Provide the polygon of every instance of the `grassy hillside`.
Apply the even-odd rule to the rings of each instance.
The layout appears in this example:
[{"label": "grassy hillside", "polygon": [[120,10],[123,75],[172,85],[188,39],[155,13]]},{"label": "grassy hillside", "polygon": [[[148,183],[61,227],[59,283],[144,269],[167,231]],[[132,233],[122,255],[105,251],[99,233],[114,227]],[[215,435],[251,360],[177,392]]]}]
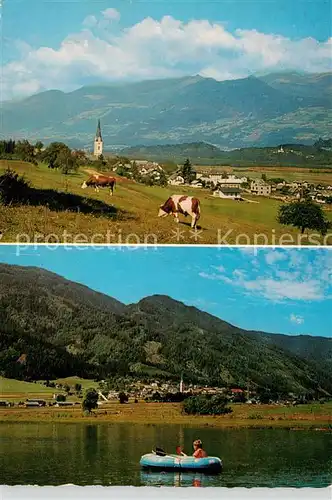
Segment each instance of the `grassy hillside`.
[{"label": "grassy hillside", "polygon": [[287,347],[287,337],[283,347],[282,336],[278,339],[278,345],[273,343],[273,336],[265,338],[265,334],[254,335],[201,311],[165,296],[148,297],[135,304],[120,307],[110,299],[68,281],[52,273],[35,268],[27,268],[25,272],[18,266],[0,265],[0,372],[7,377],[33,380],[61,378],[76,375],[86,378],[97,377],[103,378],[131,374],[132,377],[178,379],[183,372],[186,380],[212,385],[241,385],[245,387],[248,381],[254,386],[271,389],[280,393],[295,392],[332,393],[332,377],[324,371],[325,363],[331,362],[331,352],[328,339],[322,339],[321,359],[309,354],[310,338],[305,339],[306,356],[293,354]]},{"label": "grassy hillside", "polygon": [[20,380],[12,379],[5,378],[0,376],[0,397],[6,397],[15,393],[27,395],[32,394],[43,394],[52,395],[54,392],[54,388],[47,387],[40,383],[28,382]]},{"label": "grassy hillside", "polygon": [[318,86],[317,82],[318,76],[314,79],[307,77],[303,86],[292,85],[292,91],[285,92],[285,86],[279,88],[275,79],[260,79],[253,77],[221,82],[211,78],[189,77],[140,82],[86,86],[69,93],[53,90],[39,93],[19,102],[4,102],[1,111],[2,133],[4,137],[13,136],[42,141],[46,143],[56,140],[64,141],[73,147],[91,147],[96,127],[97,119],[101,118],[103,135],[106,147],[127,145],[206,141],[227,148],[234,148],[258,145],[266,146],[284,142],[302,142],[309,143],[321,136],[325,136],[329,128],[329,118],[330,102],[327,97],[330,86],[329,77],[321,78]]},{"label": "grassy hillside", "polygon": [[[1,207],[0,216],[0,230],[2,234],[2,242],[27,241],[47,242],[104,243],[137,243],[222,244],[221,238],[228,233],[225,243],[234,244],[263,243],[272,244],[272,229],[277,239],[286,233],[293,237],[295,245],[299,236],[298,231],[290,227],[284,227],[275,222],[280,202],[274,199],[245,197],[257,203],[237,203],[230,200],[216,199],[206,190],[198,190],[194,188],[170,186],[166,187],[151,187],[131,182],[119,177],[112,199],[106,190],[95,193],[93,189],[82,190],[80,186],[89,173],[82,168],[78,173],[66,176],[57,171],[51,170],[44,165],[34,166],[28,163],[1,160],[0,165],[0,173],[9,167],[27,178],[35,189],[40,190],[40,196],[46,200],[44,205],[35,206],[31,205]],[[201,202],[201,218],[199,222],[202,231],[196,236],[190,232],[190,220],[180,216],[181,222],[178,227],[170,217],[161,219],[157,217],[159,206],[173,193],[187,194],[198,196]],[[254,240],[254,234],[265,234],[267,239]],[[237,240],[237,236],[244,233],[248,236]],[[327,216],[332,219],[332,213],[327,211]],[[301,244],[306,244],[307,240],[303,239]],[[177,227],[182,233],[176,233]]]}]

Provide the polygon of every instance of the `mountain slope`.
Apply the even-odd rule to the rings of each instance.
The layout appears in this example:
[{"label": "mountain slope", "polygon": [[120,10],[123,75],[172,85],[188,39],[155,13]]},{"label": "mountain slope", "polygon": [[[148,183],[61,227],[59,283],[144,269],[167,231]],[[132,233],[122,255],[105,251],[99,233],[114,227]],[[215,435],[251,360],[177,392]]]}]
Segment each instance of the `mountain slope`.
[{"label": "mountain slope", "polygon": [[144,298],[136,304],[124,305],[117,301],[44,270],[5,265],[0,265],[0,373],[5,376],[27,379],[74,375],[92,375],[103,377],[131,374],[140,377],[148,377],[149,369],[154,368],[171,378],[178,378],[182,372],[186,379],[206,384],[227,385],[235,384],[246,385],[248,380],[255,386],[266,387],[283,392],[332,391],[332,376],[323,371],[327,363],[331,362],[330,339],[321,339],[321,355],[317,357],[311,351],[316,340],[306,337],[305,355],[291,347],[287,348],[288,336],[279,335],[273,343],[274,335],[257,332],[247,332],[198,309],[161,295]]},{"label": "mountain slope", "polygon": [[310,98],[314,99],[317,105],[328,106],[330,107],[332,103],[332,73],[310,74],[302,74],[294,72],[286,72],[282,73],[275,73],[269,74],[259,78],[273,88],[281,91],[286,94],[296,96],[300,98]]},{"label": "mountain slope", "polygon": [[261,78],[250,77],[237,80],[219,82],[211,78],[203,78],[199,76],[141,82],[87,86],[66,94],[55,90],[43,92],[20,101],[3,103],[1,117],[3,125],[2,136],[24,137],[49,142],[53,140],[65,140],[69,145],[91,147],[97,119],[101,119],[103,136],[106,148],[116,145],[127,145],[206,141],[228,148],[255,145],[270,145],[282,142],[311,142],[318,137],[325,135],[328,129],[328,112],[331,107],[328,97],[331,75],[327,74],[321,77],[307,78],[304,84],[291,83],[286,87],[280,83],[281,78],[272,75]]}]

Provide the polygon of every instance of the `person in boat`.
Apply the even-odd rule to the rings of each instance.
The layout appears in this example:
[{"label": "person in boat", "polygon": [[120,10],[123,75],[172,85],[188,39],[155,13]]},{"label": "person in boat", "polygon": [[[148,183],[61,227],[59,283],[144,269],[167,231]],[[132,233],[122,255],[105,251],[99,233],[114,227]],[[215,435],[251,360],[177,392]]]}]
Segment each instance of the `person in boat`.
[{"label": "person in boat", "polygon": [[194,453],[193,454],[194,459],[195,458],[205,458],[208,456],[204,449],[203,448],[202,441],[199,439],[198,439],[193,442]]},{"label": "person in boat", "polygon": [[[193,442],[193,446],[194,450],[193,457],[196,458],[205,458],[208,456],[204,449],[203,448],[202,441],[198,439]],[[182,450],[181,447],[177,447],[177,451],[176,449],[178,455],[187,456]]]}]

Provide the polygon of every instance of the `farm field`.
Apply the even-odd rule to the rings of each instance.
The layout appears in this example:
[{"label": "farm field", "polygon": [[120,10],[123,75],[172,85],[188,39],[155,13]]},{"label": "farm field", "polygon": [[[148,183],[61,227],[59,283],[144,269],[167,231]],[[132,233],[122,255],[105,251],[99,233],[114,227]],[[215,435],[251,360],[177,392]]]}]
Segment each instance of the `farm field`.
[{"label": "farm field", "polygon": [[53,422],[110,422],[140,424],[179,424],[193,426],[236,428],[244,427],[261,428],[267,427],[272,428],[281,428],[298,429],[313,428],[319,430],[331,430],[332,420],[331,416],[332,410],[332,403],[303,405],[297,407],[276,405],[259,405],[237,404],[230,405],[234,412],[223,416],[199,416],[185,415],[182,411],[182,406],[178,403],[146,403],[142,401],[137,403],[121,404],[117,401],[112,401],[101,405],[98,409],[93,411],[88,417],[84,415],[80,406],[59,408],[55,407],[27,408],[22,407],[0,408],[0,422]]},{"label": "farm field", "polygon": [[[28,382],[0,377],[0,399],[9,401],[10,402],[17,402],[22,400],[38,398],[47,400],[48,401],[52,401],[54,393],[65,393],[65,391],[51,387],[47,387],[41,382]],[[74,386],[77,383],[82,385],[82,392],[88,388],[97,388],[98,383],[92,380],[82,379],[78,377],[69,377],[65,378],[53,380],[54,383],[58,384]],[[77,396],[73,396],[68,398],[71,400],[78,400]]]},{"label": "farm field", "polygon": [[312,168],[290,167],[259,167],[261,166],[253,167],[224,167],[208,166],[206,167],[200,166],[193,167],[199,172],[220,173],[224,171],[234,174],[240,177],[243,176],[247,176],[251,178],[261,178],[262,174],[265,174],[269,180],[269,178],[282,178],[286,181],[292,182],[307,181],[308,183],[328,185],[332,185],[332,168],[320,168],[314,171]]},{"label": "farm field", "polygon": [[[119,178],[112,198],[107,191],[95,192],[91,187],[83,191],[80,186],[92,170],[82,167],[79,172],[66,176],[43,165],[35,166],[24,162],[2,160],[0,164],[0,174],[9,167],[30,181],[32,186],[49,197],[49,207],[43,205],[33,206],[1,207],[0,216],[0,231],[2,235],[2,242],[59,243],[102,243],[161,244],[165,243],[182,244],[308,244],[308,235],[301,236],[296,229],[282,226],[275,221],[280,202],[273,199],[245,196],[256,203],[238,202],[213,198],[209,191],[172,186],[164,187],[151,187],[135,183],[124,178]],[[180,193],[198,196],[201,202],[202,215],[198,225],[199,232],[194,233],[190,231],[190,218],[180,217],[180,224],[176,225],[171,217],[157,218],[158,208],[173,193]],[[322,238],[315,236],[312,244],[322,243]],[[327,211],[327,215],[332,221],[332,213]]]}]

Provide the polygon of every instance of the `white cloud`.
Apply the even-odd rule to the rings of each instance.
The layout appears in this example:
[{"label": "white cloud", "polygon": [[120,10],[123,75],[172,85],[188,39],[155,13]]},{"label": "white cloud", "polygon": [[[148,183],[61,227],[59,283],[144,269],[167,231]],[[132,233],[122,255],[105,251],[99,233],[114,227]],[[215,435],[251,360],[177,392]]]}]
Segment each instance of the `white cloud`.
[{"label": "white cloud", "polygon": [[86,17],[83,22],[83,26],[90,28],[97,26],[98,22],[96,17],[94,15],[90,15]]},{"label": "white cloud", "polygon": [[288,300],[295,301],[320,301],[330,298],[332,290],[332,252],[328,251],[322,252],[317,251],[313,253],[309,250],[304,251],[298,250],[273,252],[268,250],[262,250],[259,255],[260,259],[255,259],[256,264],[254,267],[249,259],[243,269],[236,268],[232,270],[215,272],[217,268],[213,266],[211,272],[203,271],[199,274],[202,278],[219,281],[241,290],[247,294],[261,297],[276,302]]},{"label": "white cloud", "polygon": [[90,78],[96,81],[106,80],[157,78],[196,74],[221,80],[243,77],[256,72],[291,69],[315,72],[330,70],[331,40],[320,42],[312,38],[292,40],[282,36],[238,29],[233,33],[227,30],[224,25],[203,20],[193,20],[186,23],[165,15],[160,21],[148,17],[130,27],[121,29],[115,21],[120,20],[120,14],[116,9],[108,8],[98,15],[90,15],[84,19],[81,30],[77,33],[69,34],[57,48],[43,47],[35,49],[24,47],[19,59],[3,66],[3,97],[8,98],[30,93],[39,89],[56,88],[63,90],[71,90],[82,85],[82,81]]},{"label": "white cloud", "polygon": [[218,266],[213,266],[214,268],[215,269],[220,272],[222,273],[226,271],[225,270],[224,266],[220,265]]},{"label": "white cloud", "polygon": [[285,253],[275,250],[274,250],[267,252],[265,255],[265,262],[266,260],[267,264],[272,265],[276,262],[283,260],[286,258],[287,258]]},{"label": "white cloud", "polygon": [[300,325],[304,323],[304,318],[302,316],[296,315],[292,313],[289,318],[291,322],[296,324]]},{"label": "white cloud", "polygon": [[113,8],[109,8],[103,11],[102,10],[102,14],[105,19],[112,20],[119,20],[120,18],[120,12]]}]

